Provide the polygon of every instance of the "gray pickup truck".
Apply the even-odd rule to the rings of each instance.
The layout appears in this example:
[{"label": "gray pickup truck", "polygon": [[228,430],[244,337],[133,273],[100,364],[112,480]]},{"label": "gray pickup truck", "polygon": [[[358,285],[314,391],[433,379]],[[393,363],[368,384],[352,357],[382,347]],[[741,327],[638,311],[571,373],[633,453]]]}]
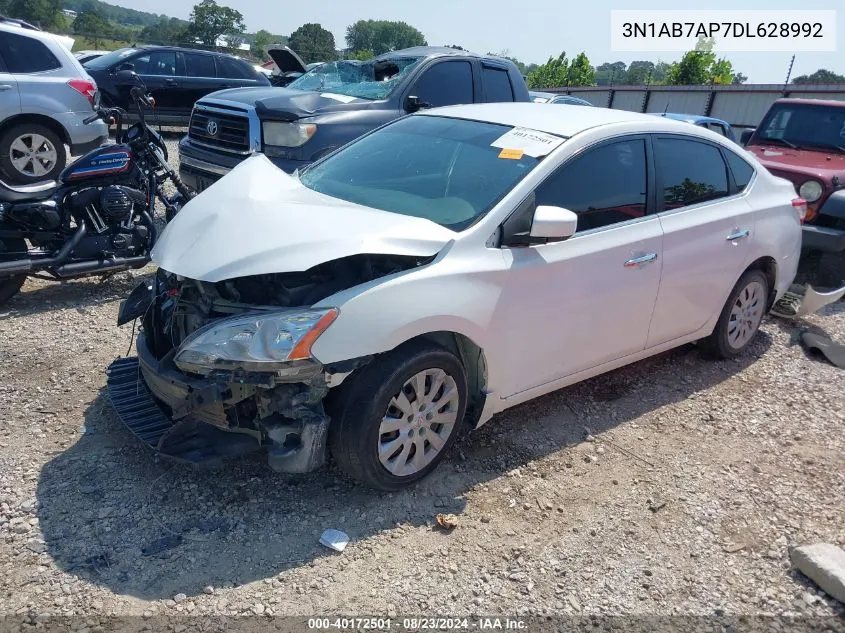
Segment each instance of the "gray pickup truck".
[{"label": "gray pickup truck", "polygon": [[312,69],[285,87],[231,89],[215,92],[197,101],[192,112],[188,134],[180,142],[180,175],[187,184],[199,192],[224,175],[250,154],[262,152],[279,167],[289,173],[306,166],[365,133],[394,119],[423,108],[482,102],[531,101],[524,79],[512,61],[494,56],[484,56],[452,48],[418,47],[388,53],[367,61],[344,60],[324,63]]}]

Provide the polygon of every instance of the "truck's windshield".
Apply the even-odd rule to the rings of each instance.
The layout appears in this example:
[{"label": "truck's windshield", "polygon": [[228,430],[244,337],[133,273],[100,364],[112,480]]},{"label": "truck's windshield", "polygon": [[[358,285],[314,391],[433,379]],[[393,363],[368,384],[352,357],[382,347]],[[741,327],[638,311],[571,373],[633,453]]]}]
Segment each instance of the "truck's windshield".
[{"label": "truck's windshield", "polygon": [[344,60],[326,63],[314,68],[289,84],[288,88],[309,91],[327,92],[350,97],[371,100],[384,99],[407,73],[421,61],[422,57],[405,57],[374,61]]},{"label": "truck's windshield", "polygon": [[757,130],[756,139],[762,142],[771,142],[797,148],[845,152],[845,104],[841,107],[811,104],[786,103],[773,105]]}]

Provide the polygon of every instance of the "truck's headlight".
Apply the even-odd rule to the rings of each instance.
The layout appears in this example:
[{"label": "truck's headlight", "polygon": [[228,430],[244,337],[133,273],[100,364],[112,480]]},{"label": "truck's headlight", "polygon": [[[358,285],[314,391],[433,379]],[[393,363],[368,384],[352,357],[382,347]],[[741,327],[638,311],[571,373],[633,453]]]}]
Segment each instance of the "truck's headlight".
[{"label": "truck's headlight", "polygon": [[294,361],[303,361],[311,358],[311,346],[322,333],[338,316],[339,310],[333,308],[320,310],[299,310],[248,314],[218,321],[196,331],[183,342],[173,361],[183,371],[203,374],[214,369],[238,369],[248,371],[275,371]]},{"label": "truck's headlight", "polygon": [[810,203],[816,202],[821,196],[823,192],[823,187],[818,181],[812,180],[808,180],[801,185],[798,191],[799,195],[806,201]]},{"label": "truck's headlight", "polygon": [[263,139],[265,145],[281,147],[299,147],[306,143],[316,132],[317,128],[316,124],[288,122],[266,121],[262,123]]}]

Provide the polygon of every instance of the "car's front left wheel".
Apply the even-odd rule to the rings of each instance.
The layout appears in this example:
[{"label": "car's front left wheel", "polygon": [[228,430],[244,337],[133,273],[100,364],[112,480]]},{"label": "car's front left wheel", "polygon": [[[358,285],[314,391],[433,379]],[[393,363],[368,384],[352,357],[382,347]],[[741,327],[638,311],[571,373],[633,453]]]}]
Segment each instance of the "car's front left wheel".
[{"label": "car's front left wheel", "polygon": [[451,351],[428,341],[412,341],[378,358],[348,378],[328,404],[331,425],[329,435],[329,446],[336,463],[351,477],[373,488],[389,491],[397,490],[417,482],[434,470],[456,438],[466,410],[467,382],[462,363]]}]

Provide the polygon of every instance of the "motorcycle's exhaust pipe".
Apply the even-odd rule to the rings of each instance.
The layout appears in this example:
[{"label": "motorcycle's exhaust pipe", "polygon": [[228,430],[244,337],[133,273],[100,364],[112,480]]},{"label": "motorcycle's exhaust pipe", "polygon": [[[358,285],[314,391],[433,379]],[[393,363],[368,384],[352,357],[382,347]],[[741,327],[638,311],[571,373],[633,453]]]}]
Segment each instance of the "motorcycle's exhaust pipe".
[{"label": "motorcycle's exhaust pipe", "polygon": [[148,255],[125,258],[117,258],[112,260],[75,262],[63,265],[53,270],[56,275],[62,278],[69,278],[94,273],[115,271],[115,269],[124,269],[140,267],[147,264],[150,260]]},{"label": "motorcycle's exhaust pipe", "polygon": [[74,250],[85,236],[87,231],[85,224],[81,224],[74,235],[64,244],[57,255],[51,258],[36,259],[28,258],[24,260],[9,262],[0,262],[0,274],[5,275],[27,273],[46,269],[63,263],[68,259]]}]

